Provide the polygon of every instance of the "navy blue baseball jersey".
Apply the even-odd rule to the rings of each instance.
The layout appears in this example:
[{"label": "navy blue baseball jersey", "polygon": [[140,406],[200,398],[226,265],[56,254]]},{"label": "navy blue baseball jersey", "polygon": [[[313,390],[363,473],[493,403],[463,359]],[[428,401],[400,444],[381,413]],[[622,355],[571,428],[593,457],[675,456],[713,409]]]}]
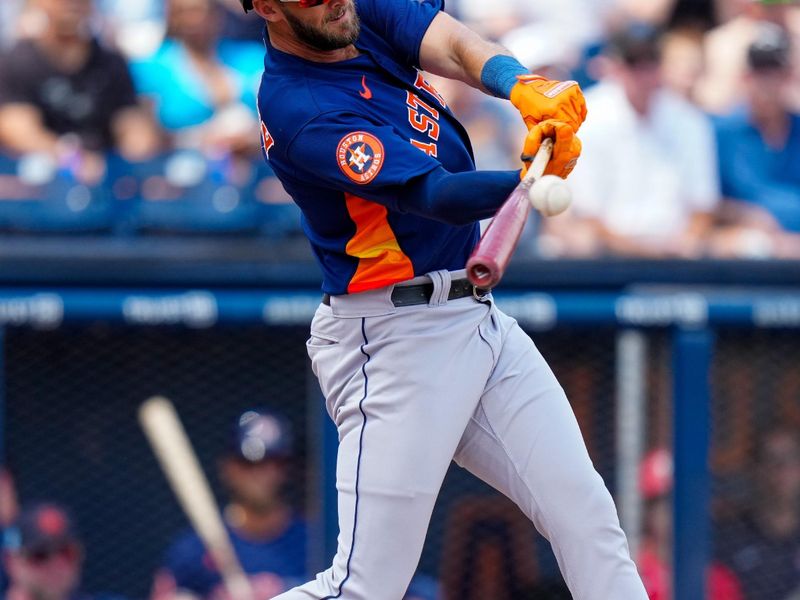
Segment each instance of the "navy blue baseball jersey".
[{"label": "navy blue baseball jersey", "polygon": [[272,169],[303,212],[303,225],[323,272],[323,290],[331,294],[355,293],[396,283],[436,269],[462,270],[479,236],[479,225],[452,226],[407,212],[399,199],[399,190],[412,179],[440,167],[454,174],[476,169],[467,134],[448,108],[444,99],[424,78],[419,69],[419,47],[426,30],[443,6],[442,0],[356,0],[362,29],[355,45],[361,55],[341,62],[318,64],[277,50],[266,40],[265,70],[259,94],[263,149]]},{"label": "navy blue baseball jersey", "polygon": [[[307,527],[303,521],[295,518],[279,538],[264,541],[246,539],[227,526],[233,547],[245,573],[263,590],[265,584],[264,579],[269,579],[269,587],[275,590],[275,595],[295,585],[306,577],[306,563]],[[222,583],[221,577],[212,559],[205,549],[201,540],[192,530],[177,539],[167,552],[164,567],[173,577],[178,588],[190,591],[202,597],[209,597]]]}]

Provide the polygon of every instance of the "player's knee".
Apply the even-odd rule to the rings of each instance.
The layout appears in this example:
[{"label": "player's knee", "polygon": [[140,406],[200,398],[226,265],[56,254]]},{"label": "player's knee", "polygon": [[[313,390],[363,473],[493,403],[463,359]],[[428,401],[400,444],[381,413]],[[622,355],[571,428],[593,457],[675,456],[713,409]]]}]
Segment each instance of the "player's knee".
[{"label": "player's knee", "polygon": [[558,506],[549,520],[550,528],[556,537],[580,540],[586,540],[612,528],[619,528],[618,515],[612,498],[600,476],[595,473],[593,477],[570,481],[562,493],[562,498],[570,498],[570,509],[566,511],[564,505]]}]

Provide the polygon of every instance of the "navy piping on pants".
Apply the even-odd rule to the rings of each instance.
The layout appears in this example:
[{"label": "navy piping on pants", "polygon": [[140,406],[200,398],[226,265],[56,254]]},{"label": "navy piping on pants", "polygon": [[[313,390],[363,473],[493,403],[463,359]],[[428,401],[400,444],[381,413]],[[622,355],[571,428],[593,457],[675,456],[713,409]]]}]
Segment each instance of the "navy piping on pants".
[{"label": "navy piping on pants", "polygon": [[361,352],[366,358],[361,368],[364,379],[364,393],[362,398],[359,403],[359,409],[363,418],[359,441],[359,448],[357,462],[355,489],[355,511],[353,523],[353,528],[350,553],[348,557],[346,569],[346,574],[339,587],[338,593],[334,596],[326,596],[320,600],[334,600],[341,597],[344,585],[350,576],[350,565],[354,551],[355,545],[355,539],[358,515],[359,497],[359,488],[360,470],[365,429],[367,420],[367,416],[363,409],[363,405],[368,396],[368,377],[366,371],[366,366],[372,357],[365,350],[368,343],[365,329],[366,319],[362,317],[362,333],[363,343],[360,348]]}]

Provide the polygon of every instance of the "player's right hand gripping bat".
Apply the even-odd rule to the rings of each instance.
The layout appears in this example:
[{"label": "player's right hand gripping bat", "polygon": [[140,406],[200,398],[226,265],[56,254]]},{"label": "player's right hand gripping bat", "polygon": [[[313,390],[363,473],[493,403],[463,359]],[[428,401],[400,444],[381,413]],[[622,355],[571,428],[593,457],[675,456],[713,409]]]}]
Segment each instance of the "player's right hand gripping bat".
[{"label": "player's right hand gripping bat", "polygon": [[139,411],[139,421],[167,479],[181,506],[220,572],[225,587],[232,600],[254,600],[253,590],[239,562],[222,521],[221,515],[210,488],[173,404],[164,397],[152,397],[141,405]]},{"label": "player's right hand gripping bat", "polygon": [[547,139],[542,143],[529,168],[524,179],[520,182],[505,202],[497,212],[482,236],[467,263],[467,275],[472,285],[489,290],[498,284],[504,273],[518,242],[531,208],[530,192],[536,181],[541,179],[552,154],[554,141]]}]

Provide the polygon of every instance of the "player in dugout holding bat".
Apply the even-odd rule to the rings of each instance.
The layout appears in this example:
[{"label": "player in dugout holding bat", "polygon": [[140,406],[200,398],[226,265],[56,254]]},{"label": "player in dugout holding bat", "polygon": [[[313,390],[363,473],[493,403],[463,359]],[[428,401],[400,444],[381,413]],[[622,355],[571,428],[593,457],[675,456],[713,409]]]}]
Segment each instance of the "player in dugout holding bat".
[{"label": "player in dugout holding bat", "polygon": [[576,133],[586,114],[582,93],[573,82],[559,83],[530,74],[502,48],[485,40],[443,12],[440,0],[241,0],[266,21],[265,70],[259,95],[264,151],[269,164],[303,212],[306,231],[323,272],[323,300],[313,320],[307,349],[340,439],[337,472],[339,527],[338,549],[331,567],[308,583],[277,596],[281,600],[400,600],[419,561],[434,502],[452,459],[512,499],[551,542],[572,596],[578,600],[645,600],[646,594],[634,565],[610,495],[591,462],[566,395],[531,340],[512,319],[498,309],[489,291],[472,288],[463,268],[479,236],[478,220],[492,216],[519,182],[520,172],[476,172],[467,134],[419,69],[462,81],[515,103],[529,128],[522,154],[533,157],[544,137],[556,140],[548,173],[566,177],[581,153]]}]

